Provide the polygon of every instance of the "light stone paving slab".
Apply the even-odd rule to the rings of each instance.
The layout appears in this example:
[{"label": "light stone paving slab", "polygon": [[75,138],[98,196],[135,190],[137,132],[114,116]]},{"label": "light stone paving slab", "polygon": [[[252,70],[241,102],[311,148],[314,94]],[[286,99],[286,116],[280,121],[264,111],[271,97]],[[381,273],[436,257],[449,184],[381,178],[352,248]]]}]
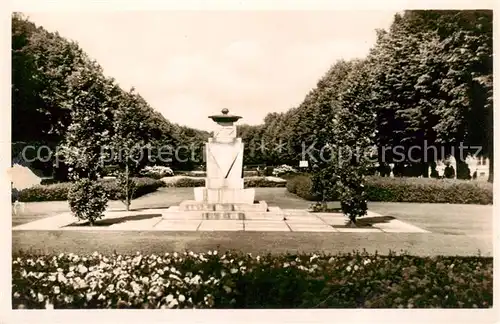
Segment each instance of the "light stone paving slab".
[{"label": "light stone paving slab", "polygon": [[148,219],[131,221],[126,221],[122,223],[112,224],[114,225],[109,226],[110,231],[111,230],[138,230],[136,231],[145,230],[150,230],[154,228],[154,226],[162,220],[162,216],[156,217]]},{"label": "light stone paving slab", "polygon": [[249,213],[245,213],[245,219],[248,220],[254,220],[273,221],[283,221],[284,216],[282,214],[270,212],[247,212]]},{"label": "light stone paving slab", "polygon": [[257,220],[254,220],[250,221],[245,221],[244,224],[244,230],[247,231],[279,231],[288,232],[291,230],[290,229],[284,221],[275,221]]},{"label": "light stone paving slab", "polygon": [[244,229],[244,224],[242,220],[203,220],[198,228],[199,231],[243,231]]},{"label": "light stone paving slab", "polygon": [[380,229],[376,228],[335,228],[338,232],[353,233],[365,233],[378,232],[382,232]]},{"label": "light stone paving slab", "polygon": [[289,216],[291,217],[286,217],[286,221],[287,223],[302,224],[313,224],[324,225],[326,224],[323,220],[319,218],[314,216],[306,217],[300,217]]},{"label": "light stone paving slab", "polygon": [[375,224],[374,227],[376,227],[387,233],[429,233],[429,231],[423,229],[413,225],[394,219],[395,220],[392,220],[387,223],[383,223]]},{"label": "light stone paving slab", "polygon": [[50,230],[59,229],[59,228],[70,224],[75,222],[76,218],[70,213],[64,213],[62,214],[46,218],[17,226],[12,228],[12,230]]},{"label": "light stone paving slab", "polygon": [[202,221],[200,220],[168,220],[162,219],[160,222],[155,225],[153,229],[155,230],[162,231],[196,231],[199,227]]},{"label": "light stone paving slab", "polygon": [[347,219],[344,215],[332,214],[328,215],[324,214],[326,215],[318,215],[319,218],[323,220],[326,224],[331,225],[345,225],[346,221],[347,223]]},{"label": "light stone paving slab", "polygon": [[307,216],[311,214],[306,210],[294,209],[282,209],[282,212],[287,216],[291,215],[296,216]]},{"label": "light stone paving slab", "polygon": [[291,229],[291,231],[296,232],[336,232],[336,230],[332,227],[324,223],[322,224],[312,224],[296,223],[292,222],[292,223],[287,222],[288,225]]}]

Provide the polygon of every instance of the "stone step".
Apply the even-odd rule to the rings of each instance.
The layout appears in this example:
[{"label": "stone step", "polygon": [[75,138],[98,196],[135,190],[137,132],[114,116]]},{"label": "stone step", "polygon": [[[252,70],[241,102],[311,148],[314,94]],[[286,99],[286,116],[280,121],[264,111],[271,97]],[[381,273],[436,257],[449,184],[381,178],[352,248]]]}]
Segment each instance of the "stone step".
[{"label": "stone step", "polygon": [[241,212],[229,211],[212,211],[210,212],[202,212],[202,219],[205,220],[244,220],[245,218],[245,213]]},{"label": "stone step", "polygon": [[247,212],[264,212],[268,211],[268,207],[266,202],[262,201],[256,204],[249,204],[229,203],[225,204],[215,203],[208,203],[193,201],[183,201],[179,206],[179,211],[207,211],[205,212],[213,211],[217,211],[228,212],[232,211]]}]

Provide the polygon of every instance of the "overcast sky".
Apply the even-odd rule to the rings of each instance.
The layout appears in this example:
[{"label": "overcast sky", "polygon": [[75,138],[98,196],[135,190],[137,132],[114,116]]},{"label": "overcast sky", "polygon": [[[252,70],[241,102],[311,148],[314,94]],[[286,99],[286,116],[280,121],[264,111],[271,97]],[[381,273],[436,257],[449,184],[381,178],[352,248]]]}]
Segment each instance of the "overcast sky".
[{"label": "overcast sky", "polygon": [[134,86],[153,108],[159,111],[170,121],[202,129],[212,129],[212,121],[206,117],[227,107],[231,112],[243,116],[242,123],[260,124],[268,112],[281,112],[298,105],[321,77],[336,60],[364,57],[375,42],[375,29],[388,28],[396,11],[232,11],[179,12],[171,11],[149,11],[151,12],[51,13],[24,13],[34,22],[50,31],[58,31],[61,36],[77,41],[84,51],[99,62],[107,76],[114,77],[125,91]]}]

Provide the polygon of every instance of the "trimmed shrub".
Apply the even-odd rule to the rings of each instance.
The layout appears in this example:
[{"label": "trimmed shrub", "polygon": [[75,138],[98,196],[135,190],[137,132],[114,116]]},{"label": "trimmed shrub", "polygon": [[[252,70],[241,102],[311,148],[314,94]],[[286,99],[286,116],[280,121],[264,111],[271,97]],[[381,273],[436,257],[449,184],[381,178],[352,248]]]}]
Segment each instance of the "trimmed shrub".
[{"label": "trimmed shrub", "polygon": [[[370,176],[366,178],[366,193],[368,201],[395,202],[434,203],[467,204],[478,204],[485,205],[493,203],[493,187],[491,183],[487,183],[471,181],[451,179],[409,178],[398,178]],[[289,179],[287,183],[287,190],[309,201],[319,201],[319,197],[313,194],[311,190],[312,186],[311,176],[303,174]],[[337,196],[331,195],[327,200],[334,201],[338,200]]]},{"label": "trimmed shrub", "polygon": [[62,201],[67,200],[71,182],[65,182],[48,185],[38,185],[28,188],[19,191],[19,201],[23,202],[44,201]]},{"label": "trimmed shrub", "polygon": [[274,181],[270,180],[265,177],[249,177],[244,179],[244,186],[248,188],[263,187],[285,187],[286,185],[286,181]]},{"label": "trimmed shrub", "polygon": [[249,254],[227,253],[221,255],[216,251],[206,254],[189,252],[158,255],[102,255],[97,252],[91,255],[60,254],[56,255],[35,255],[27,254],[13,255],[12,270],[12,308],[40,309],[45,308],[65,309],[144,308],[231,308],[235,309],[248,308],[491,308],[493,299],[493,259],[481,257],[422,257],[394,254],[387,256],[363,253],[331,255],[318,255],[314,254],[253,256]]},{"label": "trimmed shrub", "polygon": [[186,177],[182,177],[177,180],[176,181],[167,183],[168,188],[169,187],[201,187],[205,186],[205,179],[200,177],[200,178],[195,177],[195,178]]},{"label": "trimmed shrub", "polygon": [[87,220],[92,226],[96,220],[102,218],[108,202],[107,194],[101,182],[83,178],[85,179],[80,179],[71,184],[68,194],[68,199],[71,211],[79,220]]},{"label": "trimmed shrub", "polygon": [[[68,199],[68,193],[72,182],[65,182],[49,185],[39,185],[19,191],[18,195],[21,202],[48,201],[63,201]],[[136,185],[134,196],[134,198],[137,198],[148,193],[155,192],[158,188],[166,186],[163,181],[147,178],[132,178]],[[103,180],[98,180],[102,185],[110,200],[120,200],[119,196],[121,191],[117,183],[117,179],[109,179]]]}]

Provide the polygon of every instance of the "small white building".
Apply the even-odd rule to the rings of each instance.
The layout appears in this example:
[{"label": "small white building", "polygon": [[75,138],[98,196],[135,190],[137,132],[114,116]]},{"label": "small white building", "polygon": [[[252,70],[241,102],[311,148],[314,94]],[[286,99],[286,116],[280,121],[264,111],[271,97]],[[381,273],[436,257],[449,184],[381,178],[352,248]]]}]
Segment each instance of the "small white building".
[{"label": "small white building", "polygon": [[475,171],[477,175],[477,176],[476,180],[481,181],[487,181],[489,177],[489,159],[485,157],[474,157],[471,156],[467,157],[466,162],[468,164],[469,168],[471,171],[471,178],[473,175]]}]

